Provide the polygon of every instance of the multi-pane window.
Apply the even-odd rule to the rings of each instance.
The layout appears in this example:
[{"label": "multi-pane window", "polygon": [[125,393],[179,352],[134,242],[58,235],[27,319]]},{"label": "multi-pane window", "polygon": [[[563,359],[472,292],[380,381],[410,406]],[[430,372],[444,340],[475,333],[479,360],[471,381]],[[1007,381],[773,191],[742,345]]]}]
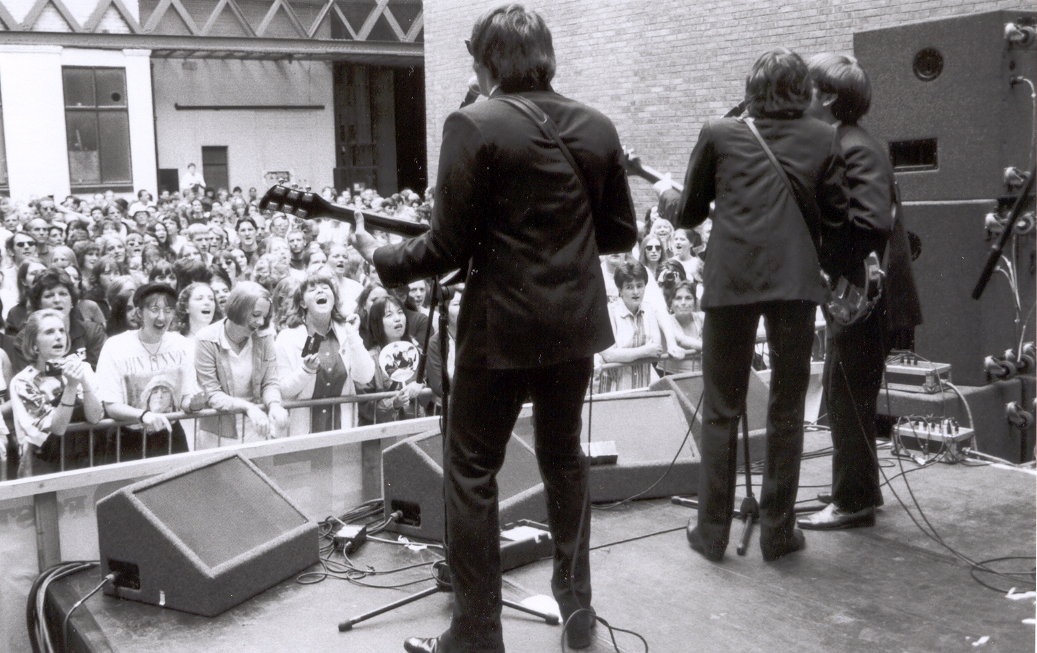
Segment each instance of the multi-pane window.
[{"label": "multi-pane window", "polygon": [[63,67],[63,77],[70,177],[72,189],[111,188],[132,187],[129,122],[128,118],[125,70],[120,68]]}]

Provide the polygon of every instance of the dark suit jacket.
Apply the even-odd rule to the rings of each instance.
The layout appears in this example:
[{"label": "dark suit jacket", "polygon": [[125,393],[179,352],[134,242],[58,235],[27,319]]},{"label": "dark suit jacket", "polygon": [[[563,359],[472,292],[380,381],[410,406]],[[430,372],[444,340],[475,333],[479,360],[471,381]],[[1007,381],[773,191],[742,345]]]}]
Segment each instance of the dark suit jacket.
[{"label": "dark suit jacket", "polygon": [[912,328],[922,323],[920,304],[911,269],[910,251],[899,194],[892,166],[882,145],[862,128],[855,125],[838,126],[837,134],[846,164],[846,179],[849,203],[848,212],[851,228],[848,233],[848,256],[857,270],[862,270],[860,264],[870,251],[878,252],[881,261],[888,239],[890,250],[884,292],[888,329]]},{"label": "dark suit jacket", "polygon": [[478,102],[451,114],[445,122],[431,228],[426,235],[376,250],[374,262],[382,282],[395,286],[467,266],[468,276],[458,320],[458,365],[499,369],[545,366],[589,356],[613,344],[599,254],[629,251],[636,241],[636,221],[625,173],[620,163],[621,146],[613,123],[600,112],[548,90],[522,93],[552,118],[589,184],[590,207],[581,183],[554,142],[545,138],[530,118],[502,101]]},{"label": "dark suit jacket", "polygon": [[802,197],[813,199],[817,207],[804,219],[795,198],[791,196],[748,126],[738,119],[727,118],[705,123],[691,155],[678,214],[678,227],[689,228],[704,222],[709,213],[709,202],[716,200],[712,229],[705,258],[702,305],[703,309],[776,300],[804,300],[822,304],[827,292],[819,273],[818,246],[834,238],[846,224],[846,196],[843,186],[845,169],[834,128],[816,119],[805,117],[786,119],[760,117],[754,122]]}]

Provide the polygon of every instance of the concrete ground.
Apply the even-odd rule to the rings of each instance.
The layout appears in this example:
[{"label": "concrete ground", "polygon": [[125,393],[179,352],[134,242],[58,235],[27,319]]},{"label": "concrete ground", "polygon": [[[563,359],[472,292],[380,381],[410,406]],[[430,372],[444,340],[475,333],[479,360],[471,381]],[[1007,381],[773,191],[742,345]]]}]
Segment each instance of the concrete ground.
[{"label": "concrete ground", "polygon": [[[592,523],[594,603],[599,615],[615,626],[640,632],[653,652],[889,651],[894,652],[975,651],[1015,653],[1034,650],[1034,626],[1022,620],[1035,618],[1035,599],[1013,600],[981,586],[970,575],[970,567],[919,531],[891,490],[907,503],[912,502],[902,475],[884,489],[885,501],[874,528],[827,533],[807,532],[807,549],[770,564],[762,562],[756,538],[745,557],[734,554],[742,524],[735,522],[731,545],[723,563],[711,563],[689,549],[683,529],[695,512],[662,500],[636,502],[611,510],[594,510]],[[107,636],[111,650],[133,652],[160,648],[170,651],[401,651],[404,637],[437,635],[449,624],[450,596],[441,593],[358,625],[350,632],[339,633],[336,623],[428,586],[428,582],[397,590],[372,589],[332,579],[309,587],[288,581],[212,620],[101,596],[92,597],[84,606]],[[908,460],[906,478],[924,513],[946,544],[975,561],[1022,555],[1025,559],[993,563],[1002,571],[1034,572],[1036,511],[1034,474],[995,466],[935,465],[923,468]],[[561,629],[505,607],[503,620],[506,646],[511,653],[559,650]],[[505,596],[518,601],[549,592],[550,562],[545,559],[505,574]],[[381,569],[431,559],[432,555],[372,542],[353,561]],[[828,488],[831,458],[823,455],[803,461],[800,499],[806,501]],[[1012,582],[983,573],[982,579],[1003,589],[1033,590],[1033,576]],[[373,583],[390,584],[423,578],[423,569],[368,579]],[[830,444],[828,433],[808,434],[805,451],[821,451]],[[79,594],[97,583],[95,574],[83,573],[68,585]],[[635,637],[617,634],[620,651],[635,652],[646,650]],[[591,651],[613,651],[606,629],[599,626]],[[901,473],[887,449],[880,453],[887,478]],[[668,533],[624,543],[619,540],[670,529]]]}]

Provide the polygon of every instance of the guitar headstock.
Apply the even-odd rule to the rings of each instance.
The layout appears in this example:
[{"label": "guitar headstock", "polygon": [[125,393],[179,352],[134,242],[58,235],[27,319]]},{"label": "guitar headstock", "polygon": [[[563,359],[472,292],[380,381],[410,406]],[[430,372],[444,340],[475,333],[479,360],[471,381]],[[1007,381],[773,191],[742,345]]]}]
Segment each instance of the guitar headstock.
[{"label": "guitar headstock", "polygon": [[280,184],[272,187],[265,193],[259,204],[259,208],[263,210],[279,211],[291,214],[301,218],[310,218],[330,215],[333,206],[325,199],[318,194],[288,187]]},{"label": "guitar headstock", "polygon": [[640,156],[636,155],[632,148],[623,147],[620,159],[621,164],[628,174],[643,177],[647,176]]}]

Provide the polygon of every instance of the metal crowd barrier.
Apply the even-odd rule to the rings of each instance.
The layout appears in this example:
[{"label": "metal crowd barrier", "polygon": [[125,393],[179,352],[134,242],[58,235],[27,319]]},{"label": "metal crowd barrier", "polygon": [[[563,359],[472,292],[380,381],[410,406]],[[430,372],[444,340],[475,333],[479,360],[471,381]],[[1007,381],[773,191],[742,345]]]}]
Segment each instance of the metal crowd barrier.
[{"label": "metal crowd barrier", "polygon": [[[60,451],[57,472],[68,471],[68,434],[88,432],[88,453],[85,467],[92,467],[123,462],[123,428],[128,427],[139,427],[141,423],[131,420],[118,421],[106,417],[95,424],[80,422],[69,424],[65,433],[60,439]],[[296,409],[374,402],[396,396],[396,391],[356,395],[346,395],[327,398],[281,402],[286,411]],[[197,450],[199,429],[197,420],[213,417],[234,417],[247,413],[244,409],[225,410],[204,409],[196,412],[176,412],[163,414],[171,423],[189,421],[194,423],[192,450]],[[108,439],[114,429],[114,459],[97,460],[99,437]],[[237,439],[216,436],[217,447],[243,443],[245,435],[244,428],[237,428]],[[140,430],[141,436],[141,456],[127,459],[134,460],[148,457],[148,433]],[[424,405],[430,403],[433,397],[432,391],[426,387],[413,402]],[[167,441],[165,455],[173,454],[174,439],[170,433],[165,436]],[[9,480],[6,460],[0,463],[0,481]],[[272,437],[289,437],[300,434],[291,432],[292,422],[290,414],[285,434]],[[343,424],[342,428],[356,427],[355,418],[353,424]],[[374,410],[374,423],[377,424],[377,410]]]}]

